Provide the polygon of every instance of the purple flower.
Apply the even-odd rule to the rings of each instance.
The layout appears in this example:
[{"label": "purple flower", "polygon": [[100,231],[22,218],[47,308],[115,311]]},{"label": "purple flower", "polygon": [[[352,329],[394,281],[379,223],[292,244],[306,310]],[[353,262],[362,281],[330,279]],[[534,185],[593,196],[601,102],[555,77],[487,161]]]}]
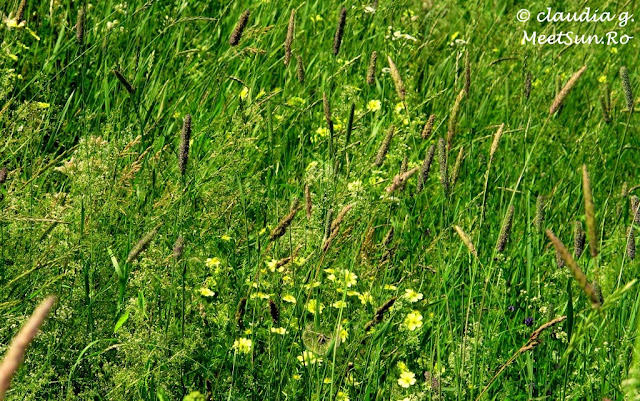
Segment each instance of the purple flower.
[{"label": "purple flower", "polygon": [[515,310],[515,306],[511,305],[509,307],[508,305],[508,309],[510,312],[514,312]]},{"label": "purple flower", "polygon": [[529,327],[531,327],[532,326],[534,321],[532,317],[528,317],[524,320],[524,324],[528,326]]}]

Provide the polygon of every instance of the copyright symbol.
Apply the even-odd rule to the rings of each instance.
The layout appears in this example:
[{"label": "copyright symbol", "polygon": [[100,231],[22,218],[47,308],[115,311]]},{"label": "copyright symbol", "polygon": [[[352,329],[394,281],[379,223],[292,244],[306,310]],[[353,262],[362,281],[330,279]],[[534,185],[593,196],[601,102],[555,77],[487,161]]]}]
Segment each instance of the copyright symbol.
[{"label": "copyright symbol", "polygon": [[517,14],[516,16],[519,22],[525,22],[529,20],[530,16],[530,12],[526,9],[521,9]]}]

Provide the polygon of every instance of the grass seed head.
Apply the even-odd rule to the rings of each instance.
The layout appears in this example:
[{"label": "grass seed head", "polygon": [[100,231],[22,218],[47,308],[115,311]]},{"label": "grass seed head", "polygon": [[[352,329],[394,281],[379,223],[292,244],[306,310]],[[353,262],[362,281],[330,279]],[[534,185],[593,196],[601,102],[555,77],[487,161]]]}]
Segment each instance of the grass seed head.
[{"label": "grass seed head", "polygon": [[510,235],[513,221],[514,213],[514,205],[510,205],[508,209],[507,213],[503,221],[499,237],[496,246],[496,252],[501,253],[504,251]]},{"label": "grass seed head", "polygon": [[368,85],[373,85],[375,82],[376,69],[377,55],[377,51],[373,51],[371,54],[366,77],[366,81]]},{"label": "grass seed head", "polygon": [[235,317],[239,330],[242,331],[244,328],[244,321],[243,319],[246,312],[246,310],[247,298],[241,298],[237,305]]},{"label": "grass seed head", "polygon": [[499,126],[499,127],[495,134],[491,145],[490,152],[490,162],[493,161],[496,152],[498,148],[499,142],[504,131],[504,123]]},{"label": "grass seed head", "polygon": [[192,122],[191,114],[187,114],[184,119],[182,128],[179,148],[178,161],[180,171],[182,176],[185,174],[189,156],[190,140],[191,136]]},{"label": "grass seed head", "polygon": [[579,70],[573,74],[561,90],[557,94],[550,108],[550,114],[556,113],[560,108],[566,99],[569,94],[588,67],[585,65]]},{"label": "grass seed head", "polygon": [[124,76],[122,73],[117,70],[113,70],[114,75],[116,76],[119,81],[125,88],[129,93],[129,94],[133,94],[135,91],[135,89]]},{"label": "grass seed head", "polygon": [[365,332],[369,332],[369,331],[383,320],[385,313],[389,311],[389,309],[393,306],[397,299],[397,297],[392,297],[383,304],[377,309],[375,313],[374,318],[365,325]]},{"label": "grass seed head", "polygon": [[274,324],[274,325],[278,325],[279,323],[280,316],[280,312],[278,307],[274,301],[270,299],[269,302],[269,312],[271,317]]},{"label": "grass seed head", "polygon": [[464,148],[465,147],[461,146],[455,161],[454,164],[451,174],[450,181],[450,185],[452,189],[455,185],[459,176],[463,161],[464,161]]},{"label": "grass seed head", "polygon": [[562,242],[555,236],[551,230],[547,229],[546,233],[551,242],[562,258],[578,284],[592,302],[593,307],[598,308],[601,306],[601,299],[592,285],[588,281],[585,275]]},{"label": "grass seed head", "polygon": [[434,115],[436,114],[431,114],[428,119],[424,126],[422,131],[421,136],[424,139],[428,139],[431,135],[432,134],[436,116]]},{"label": "grass seed head", "polygon": [[291,48],[294,36],[295,26],[295,18],[296,10],[292,8],[290,15],[284,47],[285,48],[284,63],[285,66],[288,66],[290,61],[291,55]]},{"label": "grass seed head", "polygon": [[2,167],[4,168],[0,169],[0,184],[1,184],[5,183],[8,175],[8,171],[6,167]]},{"label": "grass seed head", "polygon": [[325,222],[324,233],[323,242],[327,240],[330,236],[332,231],[331,229],[333,222],[333,218],[334,210],[330,209],[326,211]]},{"label": "grass seed head", "polygon": [[82,45],[84,43],[85,29],[85,10],[84,8],[80,8],[78,12],[77,20],[75,28],[76,28],[76,38],[78,43]]},{"label": "grass seed head", "polygon": [[431,145],[428,150],[420,171],[418,177],[417,181],[416,194],[421,192],[428,177],[430,171],[434,156],[435,152],[435,145]]},{"label": "grass seed head", "polygon": [[374,163],[375,166],[379,167],[383,164],[390,147],[391,142],[393,138],[395,131],[395,126],[392,125],[389,129],[377,153]]},{"label": "grass seed head", "polygon": [[36,308],[31,316],[11,342],[5,356],[0,363],[0,400],[4,399],[6,392],[9,388],[13,376],[18,369],[24,358],[26,350],[35,337],[39,329],[56,300],[55,296],[49,296]]},{"label": "grass seed head", "polygon": [[527,71],[525,75],[524,86],[524,98],[528,100],[530,96],[532,85],[532,76],[531,72]]},{"label": "grass seed head", "polygon": [[146,249],[157,233],[159,226],[156,227],[142,237],[135,245],[131,250],[127,258],[126,262],[127,264],[131,263]]},{"label": "grass seed head", "polygon": [[447,147],[450,149],[452,145],[452,141],[457,129],[462,100],[465,98],[465,91],[461,90],[458,94],[455,100],[449,119],[447,135]]},{"label": "grass seed head", "polygon": [[247,8],[240,17],[230,37],[229,42],[230,46],[237,46],[241,39],[244,30],[247,24],[250,14],[250,12]]},{"label": "grass seed head", "polygon": [[345,7],[342,7],[340,11],[339,18],[336,30],[334,37],[333,50],[333,55],[336,56],[338,55],[341,45],[343,37],[346,20],[346,15],[347,11]]},{"label": "grass seed head", "polygon": [[400,100],[404,102],[406,95],[406,89],[402,79],[400,73],[392,59],[389,56],[387,57],[391,76],[395,86],[396,92]]},{"label": "grass seed head", "polygon": [[632,88],[630,81],[629,76],[628,70],[626,66],[622,66],[620,69],[620,77],[628,111],[632,114],[634,107],[634,100]]},{"label": "grass seed head", "polygon": [[634,260],[636,251],[635,236],[632,224],[631,226],[628,227],[627,232],[627,244],[626,248],[627,256],[630,260]]},{"label": "grass seed head", "polygon": [[477,251],[470,237],[463,231],[461,227],[454,225],[454,228],[458,235],[461,239],[463,243],[468,249],[471,254],[477,258],[478,256]]},{"label": "grass seed head", "polygon": [[299,205],[297,199],[293,205],[290,213],[280,220],[277,226],[271,231],[270,236],[270,240],[273,241],[284,235],[287,229],[290,225],[295,217],[299,209]]},{"label": "grass seed head", "polygon": [[16,13],[16,21],[19,23],[23,21],[26,8],[27,0],[21,0]]},{"label": "grass seed head", "polygon": [[559,268],[564,268],[566,265],[559,251],[556,248],[555,252],[555,256],[558,269]]},{"label": "grass seed head", "polygon": [[184,248],[184,240],[182,236],[179,236],[176,240],[173,247],[173,257],[175,261],[179,261],[181,258],[183,254]]}]

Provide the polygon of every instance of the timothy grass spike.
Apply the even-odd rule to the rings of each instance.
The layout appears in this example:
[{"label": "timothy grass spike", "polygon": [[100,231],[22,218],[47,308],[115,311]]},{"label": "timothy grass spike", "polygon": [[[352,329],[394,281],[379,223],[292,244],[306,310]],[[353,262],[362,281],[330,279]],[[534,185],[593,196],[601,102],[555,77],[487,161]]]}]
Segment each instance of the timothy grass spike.
[{"label": "timothy grass spike", "polygon": [[536,212],[534,220],[534,226],[537,232],[542,232],[543,227],[545,219],[545,212],[546,200],[544,195],[538,195],[536,199]]},{"label": "timothy grass spike", "polygon": [[404,102],[406,95],[406,89],[403,81],[401,77],[400,73],[395,64],[392,60],[390,56],[387,56],[391,76],[395,86],[396,92],[400,100]]},{"label": "timothy grass spike", "polygon": [[550,108],[550,114],[556,113],[560,108],[573,88],[574,88],[577,82],[587,69],[587,65],[585,65],[579,70],[573,74],[564,86],[558,93],[555,98]]},{"label": "timothy grass spike", "polygon": [[633,227],[632,225],[628,227],[627,232],[627,246],[626,248],[627,256],[630,260],[634,260],[636,251],[635,236]]},{"label": "timothy grass spike", "polygon": [[622,66],[620,69],[620,75],[622,86],[626,101],[627,109],[630,113],[633,113],[634,107],[634,100],[632,88],[630,81],[629,76],[628,70],[626,66]]},{"label": "timothy grass spike", "polygon": [[454,228],[458,235],[461,239],[463,243],[468,249],[471,254],[477,258],[478,256],[477,251],[469,236],[463,231],[461,227],[454,225]]},{"label": "timothy grass spike", "polygon": [[499,127],[495,134],[491,145],[490,152],[490,161],[492,162],[494,159],[494,157],[498,148],[499,142],[503,134],[504,130],[504,125],[506,124],[502,123]]},{"label": "timothy grass spike", "polygon": [[447,134],[447,146],[449,150],[452,145],[452,141],[457,129],[462,100],[465,98],[465,92],[463,88],[458,94],[455,100],[449,119]]},{"label": "timothy grass spike", "polygon": [[229,42],[230,46],[237,46],[241,39],[243,33],[248,21],[250,14],[250,10],[246,9],[240,17],[230,37]]},{"label": "timothy grass spike", "polygon": [[289,21],[288,24],[286,37],[284,45],[285,50],[284,61],[284,65],[287,66],[289,65],[291,56],[291,49],[294,36],[295,28],[295,18],[296,12],[295,8],[291,10]]},{"label": "timothy grass spike", "polygon": [[376,69],[377,55],[377,51],[373,51],[371,54],[366,77],[366,81],[368,85],[372,85],[375,84]]},{"label": "timothy grass spike", "polygon": [[185,174],[189,156],[191,132],[192,119],[190,114],[187,114],[184,119],[181,133],[179,149],[178,158],[178,162],[181,175]]},{"label": "timothy grass spike", "polygon": [[340,11],[339,18],[336,30],[334,37],[333,50],[333,55],[337,57],[342,43],[346,21],[346,17],[347,11],[345,7],[342,7]]},{"label": "timothy grass spike", "polygon": [[393,138],[395,131],[395,126],[392,125],[389,129],[377,153],[374,163],[375,166],[380,167],[384,162],[386,156],[389,150],[391,142]]},{"label": "timothy grass spike", "polygon": [[464,160],[464,148],[465,147],[461,146],[455,161],[454,164],[451,174],[450,179],[450,188],[454,188],[455,185],[459,176],[461,167]]},{"label": "timothy grass spike", "polygon": [[290,225],[295,217],[299,209],[299,204],[297,200],[296,200],[293,205],[291,209],[290,213],[280,220],[277,226],[271,231],[270,236],[270,240],[273,241],[279,238],[284,235],[287,229]]},{"label": "timothy grass spike", "polygon": [[424,139],[428,139],[431,135],[432,134],[436,116],[434,115],[436,114],[431,114],[428,119],[424,126],[422,131],[421,136]]},{"label": "timothy grass spike", "polygon": [[76,28],[76,39],[79,44],[84,44],[85,30],[85,11],[84,7],[81,7],[78,12],[77,20],[75,28]]},{"label": "timothy grass spike", "polygon": [[417,182],[416,193],[420,193],[421,192],[428,177],[430,171],[434,156],[435,152],[435,145],[431,145],[427,153],[418,176]]},{"label": "timothy grass spike", "polygon": [[127,264],[131,263],[146,249],[157,233],[160,226],[160,224],[153,229],[142,237],[135,245],[130,251],[126,260]]},{"label": "timothy grass spike", "polygon": [[498,240],[496,246],[496,252],[500,253],[504,252],[505,247],[510,235],[512,227],[514,214],[514,209],[515,211],[514,205],[510,205],[508,209],[507,213],[503,221],[501,229]]},{"label": "timothy grass spike", "polygon": [[439,138],[438,145],[439,168],[441,185],[442,185],[445,196],[448,197],[450,189],[450,183],[448,175],[448,156],[446,146],[443,138]]},{"label": "timothy grass spike", "polygon": [[600,298],[594,289],[592,285],[588,282],[587,278],[562,242],[555,236],[551,230],[547,229],[546,234],[564,261],[580,287],[592,302],[593,307],[598,308],[601,306]]},{"label": "timothy grass spike", "polygon": [[135,89],[124,76],[122,73],[117,70],[113,70],[114,75],[116,76],[119,81],[125,88],[129,93],[130,94],[134,94],[135,90]]}]

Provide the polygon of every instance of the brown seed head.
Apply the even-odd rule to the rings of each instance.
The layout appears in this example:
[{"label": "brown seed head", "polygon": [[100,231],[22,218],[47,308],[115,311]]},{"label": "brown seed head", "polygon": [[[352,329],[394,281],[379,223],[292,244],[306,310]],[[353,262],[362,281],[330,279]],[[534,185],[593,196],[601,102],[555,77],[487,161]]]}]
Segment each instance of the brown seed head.
[{"label": "brown seed head", "polygon": [[229,42],[230,46],[236,46],[238,45],[248,21],[250,14],[250,12],[247,8],[240,17],[230,37]]},{"label": "brown seed head", "polygon": [[564,86],[556,96],[550,108],[550,114],[553,114],[557,112],[564,102],[569,94],[580,78],[587,69],[587,64],[579,70],[573,74]]},{"label": "brown seed head", "polygon": [[338,22],[336,30],[334,37],[333,50],[333,55],[336,56],[338,55],[341,45],[343,37],[346,20],[346,15],[347,11],[345,7],[342,7],[340,13]]},{"label": "brown seed head", "polygon": [[372,85],[375,83],[376,67],[377,55],[377,51],[373,51],[371,54],[368,68],[366,77],[366,81],[368,85]]},{"label": "brown seed head", "polygon": [[295,18],[296,10],[292,8],[290,15],[284,47],[285,49],[284,62],[285,66],[288,66],[290,61],[291,55],[291,47],[294,36],[295,24]]}]

